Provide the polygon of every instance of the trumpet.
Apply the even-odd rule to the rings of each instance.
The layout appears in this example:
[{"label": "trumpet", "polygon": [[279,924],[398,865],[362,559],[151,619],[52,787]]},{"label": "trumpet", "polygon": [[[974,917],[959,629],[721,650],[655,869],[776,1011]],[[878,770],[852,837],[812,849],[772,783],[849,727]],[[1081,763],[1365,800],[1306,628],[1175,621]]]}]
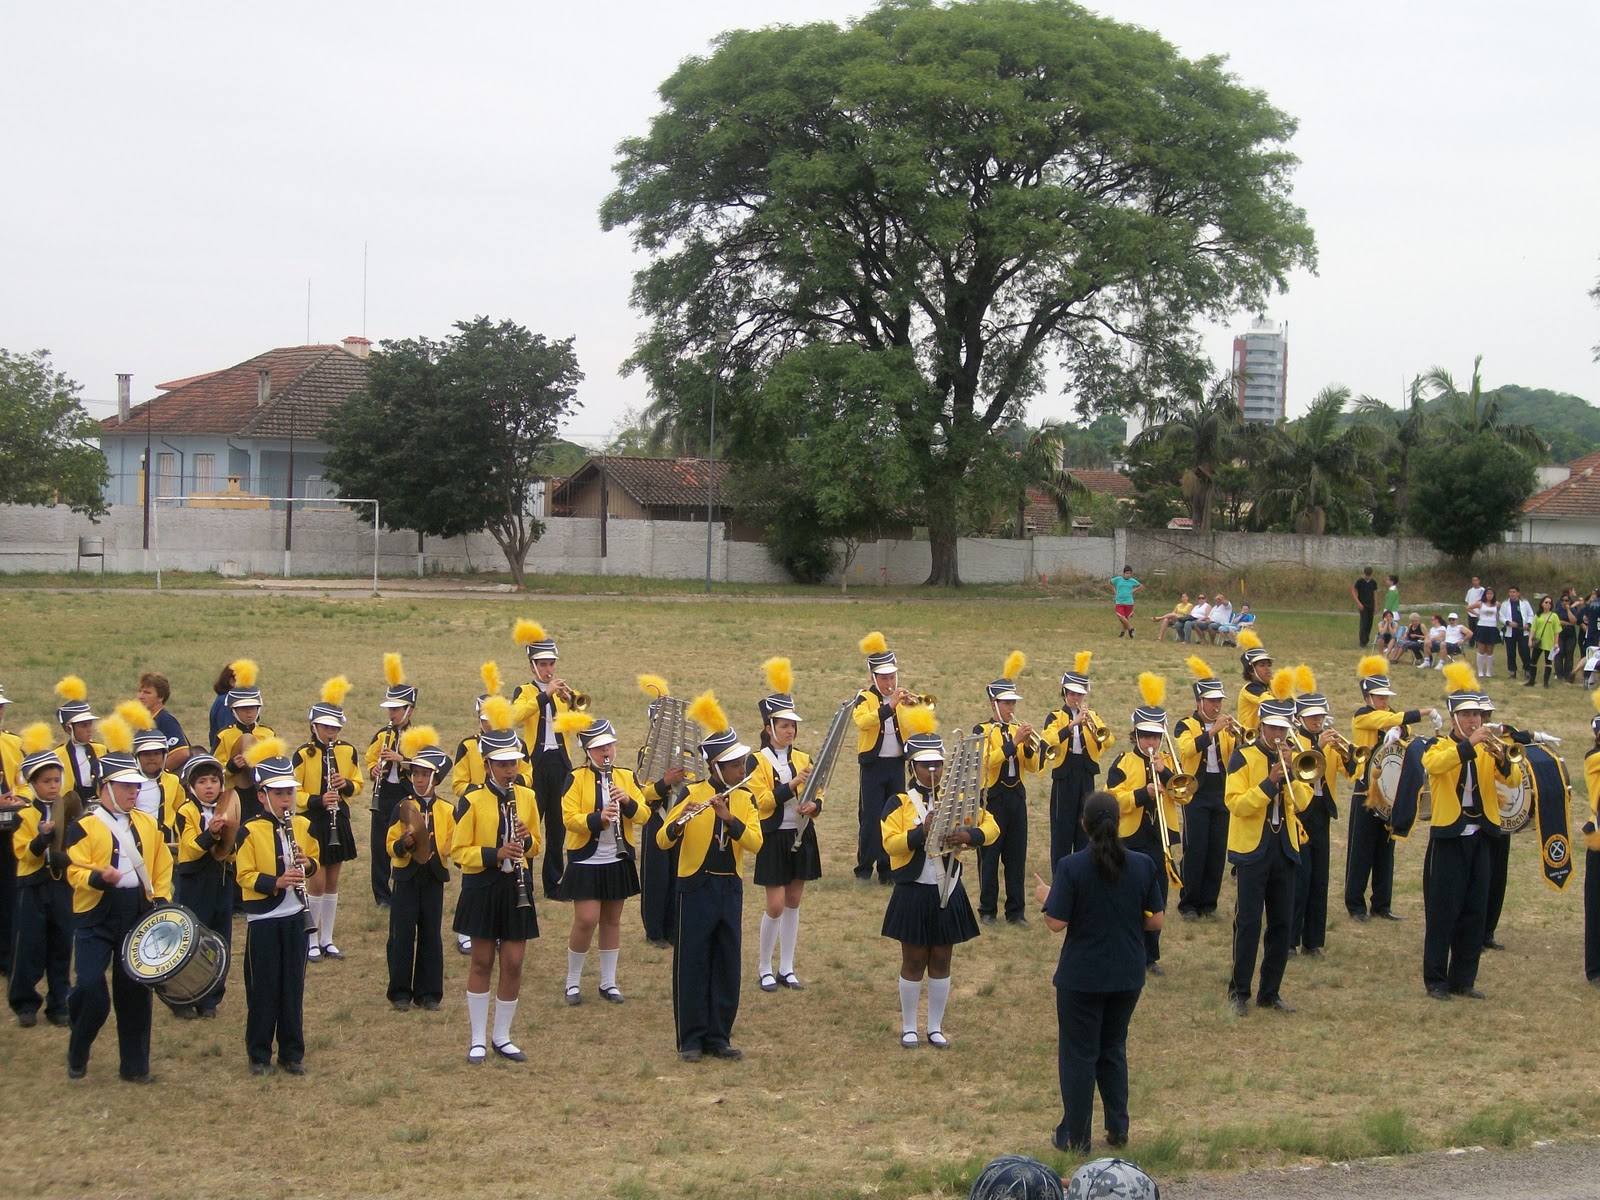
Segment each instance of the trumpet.
[{"label": "trumpet", "polygon": [[[1525,753],[1521,744],[1514,742],[1506,742],[1494,732],[1492,727],[1485,725],[1486,735],[1482,744],[1486,745],[1494,756],[1511,765],[1520,765],[1525,759]],[[1502,733],[1505,727],[1501,725],[1497,727]]]},{"label": "trumpet", "polygon": [[929,707],[936,707],[938,697],[934,694],[920,694],[914,693],[905,688],[901,688],[897,691],[903,694],[905,698],[904,703],[915,706],[919,705]]},{"label": "trumpet", "polygon": [[562,694],[571,709],[578,712],[585,712],[592,706],[592,696],[576,691],[563,679],[556,679],[553,684],[553,689]]},{"label": "trumpet", "polygon": [[1083,707],[1073,719],[1071,724],[1082,726],[1087,724],[1089,731],[1099,743],[1104,744],[1109,734],[1109,729],[1092,710]]}]

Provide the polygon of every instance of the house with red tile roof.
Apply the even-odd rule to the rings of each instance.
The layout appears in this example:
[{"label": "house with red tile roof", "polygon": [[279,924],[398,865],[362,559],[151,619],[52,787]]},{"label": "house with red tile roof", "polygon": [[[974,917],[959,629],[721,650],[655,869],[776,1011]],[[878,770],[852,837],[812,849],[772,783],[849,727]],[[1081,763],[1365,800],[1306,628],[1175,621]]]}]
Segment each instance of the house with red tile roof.
[{"label": "house with red tile roof", "polygon": [[238,491],[259,496],[319,497],[333,495],[334,488],[322,478],[322,460],[330,448],[320,435],[334,409],[366,384],[368,339],[351,337],[339,345],[308,345],[273,349],[223,369],[185,377],[158,385],[159,395],[140,404],[123,407],[101,423],[100,441],[111,473],[107,500],[113,504],[141,504],[142,465],[148,445],[154,496],[188,497]]},{"label": "house with red tile roof", "polygon": [[1566,465],[1564,478],[1531,497],[1524,503],[1515,539],[1521,543],[1600,544],[1600,451],[1595,451]]}]

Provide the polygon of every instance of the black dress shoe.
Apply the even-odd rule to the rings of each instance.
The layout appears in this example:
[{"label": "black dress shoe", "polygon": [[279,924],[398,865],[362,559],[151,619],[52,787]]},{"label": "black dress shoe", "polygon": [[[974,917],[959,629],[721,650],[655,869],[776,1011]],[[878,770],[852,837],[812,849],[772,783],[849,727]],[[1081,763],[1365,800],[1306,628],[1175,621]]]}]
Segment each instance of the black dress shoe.
[{"label": "black dress shoe", "polygon": [[1300,952],[1297,947],[1290,947],[1287,953],[1288,958],[1294,958],[1299,956]]},{"label": "black dress shoe", "polygon": [[1187,921],[1198,921],[1200,918],[1198,911],[1190,909],[1179,909],[1179,914],[1181,918]]},{"label": "black dress shoe", "polygon": [[698,1063],[702,1061],[703,1054],[701,1049],[697,1048],[688,1048],[680,1051],[680,1056],[683,1061],[690,1063]]},{"label": "black dress shoe", "polygon": [[1075,1144],[1069,1141],[1064,1141],[1052,1136],[1052,1145],[1059,1152],[1069,1155],[1086,1155],[1092,1152],[1089,1143]]},{"label": "black dress shoe", "polygon": [[1348,910],[1350,918],[1359,922],[1367,922],[1369,919],[1369,915],[1366,911]]},{"label": "black dress shoe", "polygon": [[193,1006],[180,1006],[172,1010],[173,1014],[177,1019],[184,1020],[195,1020],[199,1018],[199,1010]]},{"label": "black dress shoe", "polygon": [[724,1044],[714,1044],[706,1047],[706,1052],[716,1058],[731,1060],[738,1060],[743,1058],[742,1051],[730,1045]]},{"label": "black dress shoe", "polygon": [[75,1066],[69,1063],[67,1067],[67,1074],[69,1079],[76,1080],[83,1079],[86,1075],[87,1066]]},{"label": "black dress shoe", "polygon": [[400,1000],[398,999],[391,1002],[391,1006],[394,1011],[401,1012],[408,1012],[412,1006],[410,1000]]},{"label": "black dress shoe", "polygon": [[1249,1003],[1246,997],[1240,996],[1234,996],[1229,998],[1229,1006],[1231,1010],[1236,1016],[1243,1017],[1248,1015]]},{"label": "black dress shoe", "polygon": [[56,1027],[68,1027],[71,1023],[70,1016],[66,1013],[46,1013],[46,1019],[49,1024]]},{"label": "black dress shoe", "polygon": [[1126,1132],[1118,1133],[1114,1133],[1107,1131],[1107,1141],[1108,1145],[1114,1148],[1120,1148],[1126,1146],[1128,1141],[1128,1136]]},{"label": "black dress shoe", "polygon": [[1492,936],[1485,939],[1484,945],[1484,949],[1502,951],[1506,948],[1504,944]]},{"label": "black dress shoe", "polygon": [[145,1085],[153,1084],[156,1081],[154,1076],[147,1072],[140,1074],[127,1074],[119,1073],[119,1078],[124,1082]]},{"label": "black dress shoe", "polygon": [[198,1014],[201,1019],[208,1020],[213,1020],[217,1019],[217,1013],[214,1008],[198,1009]]},{"label": "black dress shoe", "polygon": [[294,1061],[290,1062],[281,1062],[280,1065],[282,1070],[291,1075],[298,1076],[303,1076],[307,1073],[307,1069],[302,1061]]},{"label": "black dress shoe", "polygon": [[433,1012],[439,1011],[441,1006],[439,1001],[431,998],[420,1001],[420,1006],[424,1011]]},{"label": "black dress shoe", "polygon": [[273,1074],[275,1069],[272,1064],[268,1063],[252,1062],[250,1065],[251,1074],[255,1076],[269,1076]]},{"label": "black dress shoe", "polygon": [[512,1042],[494,1044],[493,1049],[497,1056],[515,1062],[527,1062],[527,1055]]},{"label": "black dress shoe", "polygon": [[1151,962],[1146,964],[1146,970],[1148,975],[1162,977],[1166,974],[1159,962]]},{"label": "black dress shoe", "polygon": [[659,949],[671,949],[672,943],[667,939],[662,938],[658,939],[648,939],[648,944],[653,947]]},{"label": "black dress shoe", "polygon": [[17,1020],[20,1027],[27,1028],[34,1027],[37,1023],[37,1014],[31,1011],[17,1013]]},{"label": "black dress shoe", "polygon": [[1452,994],[1464,997],[1470,999],[1479,1000],[1486,999],[1486,994],[1475,987],[1467,987],[1451,989]]},{"label": "black dress shoe", "polygon": [[1426,989],[1428,997],[1435,1000],[1444,1001],[1448,1001],[1452,999],[1452,995],[1449,989],[1441,986],[1431,986]]},{"label": "black dress shoe", "polygon": [[1257,1007],[1281,1012],[1287,1014],[1291,1014],[1297,1011],[1294,1006],[1291,1006],[1280,997],[1276,997],[1268,1002],[1258,1002]]},{"label": "black dress shoe", "polygon": [[1326,953],[1324,948],[1320,947],[1308,949],[1303,951],[1304,956],[1320,960],[1326,958]]},{"label": "black dress shoe", "polygon": [[1373,915],[1380,919],[1384,920],[1397,922],[1403,920],[1401,916],[1395,913],[1391,910],[1374,910]]},{"label": "black dress shoe", "polygon": [[1007,917],[1007,924],[1022,928],[1028,928],[1030,923],[1024,916]]},{"label": "black dress shoe", "polygon": [[998,918],[993,914],[980,914],[979,920],[983,925],[993,926],[998,923]]}]

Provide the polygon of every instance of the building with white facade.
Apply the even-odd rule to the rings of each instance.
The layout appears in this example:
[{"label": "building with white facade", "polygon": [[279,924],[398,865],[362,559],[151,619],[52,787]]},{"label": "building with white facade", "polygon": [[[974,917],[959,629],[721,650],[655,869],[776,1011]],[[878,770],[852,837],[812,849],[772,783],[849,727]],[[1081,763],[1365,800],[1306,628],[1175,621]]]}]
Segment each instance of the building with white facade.
[{"label": "building with white facade", "polygon": [[1287,323],[1281,324],[1268,320],[1263,313],[1253,322],[1248,331],[1234,338],[1232,372],[1238,380],[1239,402],[1245,421],[1273,423],[1285,419],[1287,388]]}]

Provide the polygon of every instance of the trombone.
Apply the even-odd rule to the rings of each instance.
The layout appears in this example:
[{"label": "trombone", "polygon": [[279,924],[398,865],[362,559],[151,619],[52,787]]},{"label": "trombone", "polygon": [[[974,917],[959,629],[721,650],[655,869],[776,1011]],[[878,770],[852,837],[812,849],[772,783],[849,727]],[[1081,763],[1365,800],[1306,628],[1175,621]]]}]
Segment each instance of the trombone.
[{"label": "trombone", "polygon": [[1194,775],[1175,770],[1181,766],[1181,760],[1169,730],[1163,730],[1163,750],[1167,753],[1174,765],[1175,771],[1162,790],[1169,792],[1177,803],[1187,804],[1197,790],[1198,783]]},{"label": "trombone", "polygon": [[[1287,775],[1302,783],[1312,784],[1324,776],[1326,769],[1326,759],[1320,751],[1307,745],[1292,731],[1279,746],[1279,755]],[[1287,755],[1292,744],[1293,751],[1292,759]]]},{"label": "trombone", "polygon": [[1164,861],[1170,882],[1182,887],[1182,877],[1173,859],[1170,832],[1165,806],[1167,793],[1171,792],[1175,800],[1179,800],[1179,794],[1172,786],[1186,779],[1192,786],[1194,777],[1174,773],[1164,786],[1159,779],[1160,749],[1145,755],[1148,778],[1148,786],[1153,795],[1154,801],[1156,824]]}]

